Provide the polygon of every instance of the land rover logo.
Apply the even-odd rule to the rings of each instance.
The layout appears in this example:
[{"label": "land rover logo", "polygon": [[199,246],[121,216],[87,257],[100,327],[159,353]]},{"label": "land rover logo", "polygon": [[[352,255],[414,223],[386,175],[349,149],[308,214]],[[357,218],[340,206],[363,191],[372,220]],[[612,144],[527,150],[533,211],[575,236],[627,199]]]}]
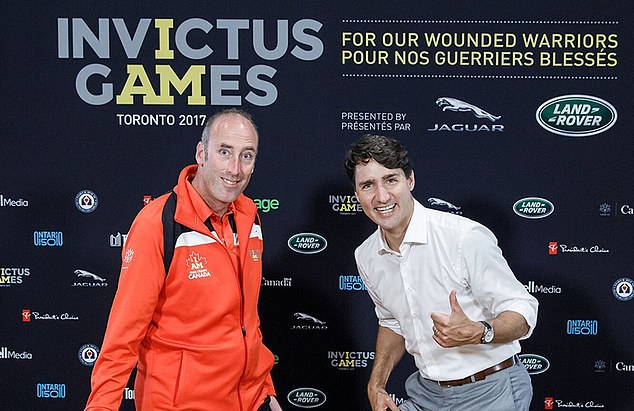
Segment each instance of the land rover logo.
[{"label": "land rover logo", "polygon": [[550,215],[554,210],[554,205],[546,199],[534,197],[529,197],[518,200],[514,205],[513,209],[516,214],[524,218],[535,219],[544,218]]},{"label": "land rover logo", "polygon": [[606,101],[599,98],[585,95],[565,95],[548,100],[539,107],[536,112],[536,118],[539,124],[545,129],[553,133],[570,137],[584,137],[598,134],[605,131],[614,125],[617,119],[617,111],[611,104]]},{"label": "land rover logo", "polygon": [[289,238],[288,245],[293,251],[304,254],[314,254],[323,251],[327,246],[327,242],[325,238],[317,234],[311,233],[298,233]]},{"label": "land rover logo", "polygon": [[293,390],[288,394],[287,398],[290,403],[298,407],[303,408],[313,408],[318,407],[322,405],[326,402],[326,395],[319,390],[312,388],[298,388]]},{"label": "land rover logo", "polygon": [[545,357],[535,354],[522,354],[518,356],[530,375],[542,373],[549,369],[550,363]]}]

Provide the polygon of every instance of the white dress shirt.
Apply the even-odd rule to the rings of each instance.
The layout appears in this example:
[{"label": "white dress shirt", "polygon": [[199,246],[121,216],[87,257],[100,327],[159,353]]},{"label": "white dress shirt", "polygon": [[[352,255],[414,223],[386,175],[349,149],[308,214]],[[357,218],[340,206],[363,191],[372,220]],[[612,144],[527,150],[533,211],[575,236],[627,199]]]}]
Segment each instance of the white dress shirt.
[{"label": "white dress shirt", "polygon": [[375,305],[375,309],[380,325],[389,328],[404,337],[406,350],[412,355],[423,378],[443,381],[463,378],[503,361],[521,350],[519,342],[468,345],[444,349],[433,340],[431,313],[435,311],[450,314],[449,294],[453,288],[457,291],[457,300],[465,313],[472,321],[489,320],[504,311],[513,311],[523,315],[531,330],[521,339],[530,337],[536,324],[538,302],[515,277],[504,258],[493,233],[481,224],[460,216],[426,208],[414,199],[414,212],[398,253],[388,247],[379,228],[356,249],[355,256],[359,272]]}]

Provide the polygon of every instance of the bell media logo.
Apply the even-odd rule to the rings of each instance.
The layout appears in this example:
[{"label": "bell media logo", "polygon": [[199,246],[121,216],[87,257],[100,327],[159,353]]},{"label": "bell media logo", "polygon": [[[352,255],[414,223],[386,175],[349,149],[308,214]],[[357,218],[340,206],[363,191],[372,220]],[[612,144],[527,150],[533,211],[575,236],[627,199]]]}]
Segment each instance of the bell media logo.
[{"label": "bell media logo", "polygon": [[617,111],[611,104],[604,100],[597,97],[582,95],[566,95],[553,98],[543,103],[536,111],[536,121],[546,130],[553,133],[569,137],[585,137],[601,133],[609,129],[616,123],[617,117]]},{"label": "bell media logo", "polygon": [[84,213],[89,213],[94,212],[98,205],[98,199],[95,193],[89,190],[83,190],[76,194],[75,200],[75,204],[78,210]]},{"label": "bell media logo", "polygon": [[624,277],[615,281],[612,288],[614,296],[621,301],[627,301],[631,300],[634,296],[634,282],[631,278]]}]

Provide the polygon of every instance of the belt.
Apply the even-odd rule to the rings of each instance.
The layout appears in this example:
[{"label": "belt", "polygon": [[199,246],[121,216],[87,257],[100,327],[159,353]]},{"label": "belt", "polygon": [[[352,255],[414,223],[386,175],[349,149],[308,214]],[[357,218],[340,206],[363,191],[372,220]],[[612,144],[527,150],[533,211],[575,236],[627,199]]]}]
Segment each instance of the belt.
[{"label": "belt", "polygon": [[459,386],[483,380],[488,376],[497,372],[503,370],[512,366],[520,361],[518,356],[515,355],[495,365],[483,370],[476,373],[472,375],[461,379],[444,381],[434,381],[439,385],[443,387],[450,387]]}]

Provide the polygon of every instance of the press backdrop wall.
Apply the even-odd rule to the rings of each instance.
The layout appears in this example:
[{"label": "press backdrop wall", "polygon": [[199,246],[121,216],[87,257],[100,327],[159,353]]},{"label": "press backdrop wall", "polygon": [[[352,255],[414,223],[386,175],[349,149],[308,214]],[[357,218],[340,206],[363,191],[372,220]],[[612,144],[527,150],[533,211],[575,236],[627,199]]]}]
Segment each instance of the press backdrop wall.
[{"label": "press backdrop wall", "polygon": [[[532,338],[522,343],[522,357],[533,373],[534,410],[568,408],[634,409],[634,358],[632,318],[634,195],[632,175],[633,13],[629,2],[576,1],[507,3],[493,2],[337,2],[317,1],[262,2],[162,1],[148,2],[6,2],[2,4],[0,180],[0,410],[81,410],[88,395],[91,366],[99,350],[118,279],[122,245],[132,220],[146,202],[172,189],[181,168],[192,162],[204,119],[222,107],[239,106],[253,114],[261,135],[256,171],[246,193],[259,203],[265,239],[264,272],[260,303],[264,340],[278,358],[273,375],[284,410],[300,409],[299,398],[310,398],[320,410],[369,410],[365,387],[372,363],[377,320],[353,262],[353,249],[375,229],[359,208],[341,164],[349,143],[367,131],[397,137],[409,147],[417,182],[414,194],[423,205],[475,219],[492,229],[517,277],[540,302],[538,325]],[[415,368],[407,357],[393,374],[388,387],[399,404],[404,399],[403,381]],[[123,392],[122,410],[133,410],[133,382]],[[296,245],[310,241],[312,254],[299,253]]]}]

